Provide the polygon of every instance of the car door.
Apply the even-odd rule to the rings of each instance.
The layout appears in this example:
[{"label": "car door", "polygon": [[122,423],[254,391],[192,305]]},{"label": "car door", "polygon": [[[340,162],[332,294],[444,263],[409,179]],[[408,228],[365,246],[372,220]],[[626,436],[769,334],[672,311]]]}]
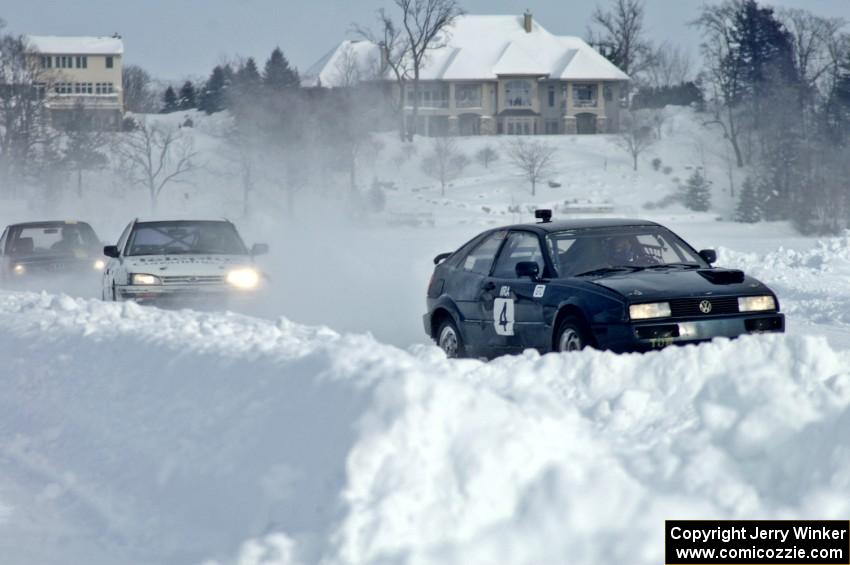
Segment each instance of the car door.
[{"label": "car door", "polygon": [[487,338],[493,347],[504,352],[517,351],[529,348],[540,348],[545,342],[545,332],[543,310],[543,298],[547,287],[544,283],[527,277],[519,278],[516,274],[516,265],[521,262],[536,262],[541,276],[545,273],[545,264],[538,235],[529,231],[516,230],[511,232],[501,250],[488,281],[496,289],[492,296],[483,297],[484,316],[493,322],[487,327]]},{"label": "car door", "polygon": [[446,293],[453,298],[463,318],[463,331],[469,346],[475,349],[486,346],[485,329],[493,320],[484,320],[481,303],[484,297],[491,297],[495,287],[487,280],[497,254],[505,239],[507,231],[499,230],[485,237],[464,256],[460,260],[452,275],[446,280]]},{"label": "car door", "polygon": [[[103,273],[103,297],[111,297],[114,283],[126,284],[126,277],[123,271],[123,261],[121,257],[118,258],[108,257]],[[131,223],[126,226],[119,239],[117,245],[118,251],[122,256],[127,239],[133,223]]]}]

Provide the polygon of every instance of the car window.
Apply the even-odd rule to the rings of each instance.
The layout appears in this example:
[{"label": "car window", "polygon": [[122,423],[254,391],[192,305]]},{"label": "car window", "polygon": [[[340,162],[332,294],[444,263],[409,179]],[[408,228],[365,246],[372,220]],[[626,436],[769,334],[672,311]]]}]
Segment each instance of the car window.
[{"label": "car window", "polygon": [[91,227],[86,224],[62,223],[62,224],[19,227],[10,234],[10,254],[20,256],[46,254],[61,254],[88,255],[88,252],[97,247],[97,239]]},{"label": "car window", "polygon": [[178,221],[169,222],[136,223],[129,238],[127,256],[175,254],[232,254],[243,255],[249,253],[232,224],[225,222],[198,222]]},{"label": "car window", "polygon": [[117,245],[119,252],[123,252],[128,237],[131,229],[134,224],[130,222],[125,228],[118,240]]},{"label": "car window", "polygon": [[496,255],[506,235],[507,231],[498,231],[489,236],[469,253],[465,258],[463,264],[464,271],[472,272],[483,275],[488,275]]},{"label": "car window", "polygon": [[538,264],[540,274],[544,272],[544,262],[538,237],[534,233],[524,232],[513,232],[503,247],[495,266],[493,277],[500,278],[516,278],[516,263],[532,261]]}]

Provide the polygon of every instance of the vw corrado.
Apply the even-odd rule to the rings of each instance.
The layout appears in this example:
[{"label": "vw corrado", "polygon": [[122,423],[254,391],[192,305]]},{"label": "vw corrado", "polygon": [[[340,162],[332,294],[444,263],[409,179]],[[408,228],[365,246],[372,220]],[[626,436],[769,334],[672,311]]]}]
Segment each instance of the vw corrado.
[{"label": "vw corrado", "polygon": [[83,280],[90,279],[95,286],[105,264],[102,252],[102,245],[92,227],[85,222],[69,221],[43,221],[8,225],[0,237],[0,281],[9,286],[38,279],[40,283],[73,277]]},{"label": "vw corrado", "polygon": [[732,337],[747,333],[784,332],[784,317],[775,294],[762,283],[740,271],[713,267],[717,255],[711,250],[697,251],[664,226],[644,220],[590,219],[551,222],[551,211],[537,210],[541,223],[504,227],[483,232],[454,252],[438,255],[427,295],[428,311],[424,318],[425,330],[450,357],[490,357],[534,348],[542,352],[579,350],[587,346],[616,351],[644,351],[669,345],[705,341],[719,336]]},{"label": "vw corrado", "polygon": [[130,300],[140,303],[155,303],[160,305],[211,304],[217,305],[253,296],[263,283],[263,274],[254,266],[254,256],[267,252],[266,244],[256,244],[249,250],[243,242],[234,225],[227,220],[201,221],[136,221],[127,226],[116,245],[104,247],[104,254],[109,258],[104,272],[102,290],[104,300],[121,301]]}]

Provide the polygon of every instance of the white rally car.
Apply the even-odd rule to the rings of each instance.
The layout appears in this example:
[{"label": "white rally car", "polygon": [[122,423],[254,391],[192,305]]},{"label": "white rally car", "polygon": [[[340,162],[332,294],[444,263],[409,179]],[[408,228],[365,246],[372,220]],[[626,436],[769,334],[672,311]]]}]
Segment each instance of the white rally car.
[{"label": "white rally car", "polygon": [[108,258],[103,274],[102,293],[104,300],[119,301],[131,300],[139,303],[165,305],[210,304],[219,306],[253,297],[263,285],[264,277],[254,264],[254,257],[269,251],[266,244],[256,244],[248,250],[233,224],[226,220],[205,220],[143,221],[135,220],[126,227],[116,245],[104,247],[104,253]]}]

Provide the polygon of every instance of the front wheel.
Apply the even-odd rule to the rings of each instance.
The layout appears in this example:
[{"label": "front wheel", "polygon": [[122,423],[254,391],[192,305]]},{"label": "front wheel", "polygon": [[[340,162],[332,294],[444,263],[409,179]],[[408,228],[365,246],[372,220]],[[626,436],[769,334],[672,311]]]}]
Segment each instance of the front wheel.
[{"label": "front wheel", "polygon": [[580,321],[574,317],[570,316],[563,319],[558,327],[555,343],[556,352],[567,352],[580,351],[589,345],[584,329]]},{"label": "front wheel", "polygon": [[448,358],[459,358],[465,356],[465,350],[463,340],[458,329],[452,320],[444,320],[440,326],[437,335],[437,344],[444,352]]}]

